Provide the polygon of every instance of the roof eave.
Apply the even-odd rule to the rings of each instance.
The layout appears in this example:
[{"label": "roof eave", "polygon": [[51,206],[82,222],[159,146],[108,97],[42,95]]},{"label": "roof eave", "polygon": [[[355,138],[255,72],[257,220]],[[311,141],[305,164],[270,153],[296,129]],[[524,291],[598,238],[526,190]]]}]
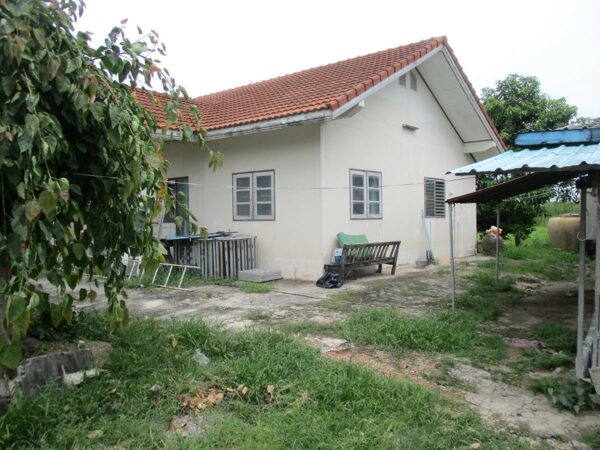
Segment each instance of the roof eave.
[{"label": "roof eave", "polygon": [[440,45],[423,56],[366,90],[362,93],[334,110],[326,109],[284,117],[212,130],[207,131],[206,140],[215,140],[273,130],[280,129],[289,126],[311,123],[323,122],[339,118],[362,102],[367,98],[397,80],[402,76],[439,52],[445,47]]},{"label": "roof eave", "polygon": [[392,83],[396,81],[402,76],[406,74],[438,53],[443,50],[444,45],[440,45],[433,49],[423,56],[417,59],[378,83],[371,87],[333,111],[332,119],[338,118],[355,106],[380,90]]},{"label": "roof eave", "polygon": [[332,111],[329,109],[320,109],[320,110],[277,118],[256,122],[217,129],[208,131],[205,140],[209,141],[251,134],[260,132],[271,131],[283,128],[290,126],[321,122],[332,119]]},{"label": "roof eave", "polygon": [[462,70],[458,66],[457,61],[451,50],[445,43],[442,47],[442,52],[460,84],[461,87],[482,123],[500,153],[503,153],[506,149],[506,144],[499,138],[498,133],[494,126],[491,123],[491,119],[484,110],[481,102],[475,95],[471,87],[466,79]]}]

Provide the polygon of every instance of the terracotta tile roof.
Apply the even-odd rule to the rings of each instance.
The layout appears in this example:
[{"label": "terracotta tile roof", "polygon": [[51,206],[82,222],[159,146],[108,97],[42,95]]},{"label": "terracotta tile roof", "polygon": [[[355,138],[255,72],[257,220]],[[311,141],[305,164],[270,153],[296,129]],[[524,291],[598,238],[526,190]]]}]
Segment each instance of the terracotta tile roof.
[{"label": "terracotta tile roof", "polygon": [[194,100],[199,104],[203,119],[203,125],[208,130],[222,128],[326,109],[334,111],[355,97],[426,54],[443,43],[445,38],[435,38],[346,60],[243,86],[232,89],[198,97]]},{"label": "terracotta tile roof", "polygon": [[[202,127],[208,131],[322,110],[334,111],[352,99],[376,85],[393,74],[421,58],[439,46],[446,46],[475,98],[478,99],[476,92],[468,80],[447,42],[446,36],[442,36],[354,58],[235,88],[198,97],[192,100],[198,106],[202,119]],[[158,112],[156,104],[151,103],[146,93],[138,93],[139,101],[159,119],[161,126],[166,124],[166,116],[162,110]],[[182,105],[181,120],[186,124],[188,117],[193,117],[189,111],[189,101],[184,101]],[[480,106],[500,142],[502,142],[491,120],[478,100]],[[159,94],[155,96],[160,101],[166,97]]]},{"label": "terracotta tile roof", "polygon": [[159,127],[162,128],[180,129],[185,124],[189,124],[195,131],[198,127],[190,106],[195,103],[190,99],[181,99],[178,117],[178,124],[173,124],[169,123],[165,109],[166,104],[170,100],[170,96],[164,93],[152,92],[151,94],[145,89],[137,88],[133,90],[133,97],[149,112],[153,115]]}]

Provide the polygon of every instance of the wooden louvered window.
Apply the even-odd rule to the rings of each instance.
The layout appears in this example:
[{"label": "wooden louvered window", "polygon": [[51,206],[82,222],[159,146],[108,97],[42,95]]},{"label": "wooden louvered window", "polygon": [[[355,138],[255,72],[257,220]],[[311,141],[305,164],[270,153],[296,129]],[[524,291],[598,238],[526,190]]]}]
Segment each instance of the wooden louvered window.
[{"label": "wooden louvered window", "polygon": [[425,178],[424,182],[425,200],[425,217],[434,218],[445,218],[445,179]]}]

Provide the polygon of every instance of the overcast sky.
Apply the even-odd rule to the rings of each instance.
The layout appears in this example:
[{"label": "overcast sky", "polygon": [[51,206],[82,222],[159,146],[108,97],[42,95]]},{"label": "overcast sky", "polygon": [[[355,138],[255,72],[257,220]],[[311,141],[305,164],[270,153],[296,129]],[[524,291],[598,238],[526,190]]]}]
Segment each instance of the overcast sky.
[{"label": "overcast sky", "polygon": [[168,56],[162,62],[193,97],[372,52],[394,47],[434,36],[446,35],[467,75],[478,92],[510,73],[538,76],[543,90],[554,97],[566,97],[568,102],[577,106],[580,115],[600,117],[600,25],[600,0],[545,1],[531,0],[501,0],[356,1],[303,0],[294,2],[258,0],[237,1],[131,0],[86,0],[87,10],[76,28],[93,32],[97,41],[124,18],[130,19],[127,26],[132,37],[137,35],[136,24],[145,30],[155,29],[167,47]]}]

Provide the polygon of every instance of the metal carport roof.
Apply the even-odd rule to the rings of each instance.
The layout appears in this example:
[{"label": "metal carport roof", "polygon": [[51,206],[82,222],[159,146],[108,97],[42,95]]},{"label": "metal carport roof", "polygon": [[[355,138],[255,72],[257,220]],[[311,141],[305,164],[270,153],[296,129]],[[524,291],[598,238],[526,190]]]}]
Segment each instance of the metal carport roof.
[{"label": "metal carport roof", "polygon": [[544,187],[553,185],[559,182],[565,181],[581,175],[581,171],[568,171],[564,172],[542,172],[534,173],[517,178],[466,194],[448,199],[446,202],[451,204],[464,203],[495,202]]},{"label": "metal carport roof", "polygon": [[591,145],[568,146],[563,145],[558,147],[535,149],[526,149],[518,151],[513,150],[502,153],[494,157],[449,171],[448,173],[459,175],[488,174],[515,173],[576,171],[600,170],[600,144],[589,144]]}]

